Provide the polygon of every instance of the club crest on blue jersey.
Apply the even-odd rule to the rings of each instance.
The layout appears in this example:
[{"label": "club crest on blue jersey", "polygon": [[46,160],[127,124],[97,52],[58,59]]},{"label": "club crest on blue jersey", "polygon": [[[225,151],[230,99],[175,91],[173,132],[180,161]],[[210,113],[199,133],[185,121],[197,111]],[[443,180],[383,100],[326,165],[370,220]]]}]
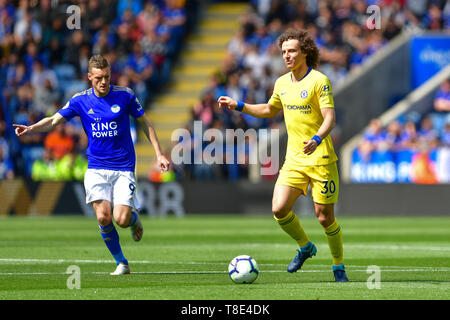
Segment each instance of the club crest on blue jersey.
[{"label": "club crest on blue jersey", "polygon": [[120,106],[116,104],[115,103],[112,107],[111,105],[111,111],[115,113],[118,113],[120,110]]},{"label": "club crest on blue jersey", "polygon": [[92,89],[83,91],[74,95],[69,101],[66,108],[58,111],[67,121],[78,115],[81,120],[88,139],[87,155],[89,168],[95,169],[124,170],[134,172],[136,159],[135,155],[133,142],[130,131],[130,116],[136,119],[144,115],[144,109],[138,102],[132,90],[125,87],[117,87],[111,84],[111,89],[108,95],[104,97],[98,97],[92,93]]},{"label": "club crest on blue jersey", "polygon": [[303,98],[304,99],[308,97],[308,92],[305,90],[303,90],[300,95],[302,99]]}]

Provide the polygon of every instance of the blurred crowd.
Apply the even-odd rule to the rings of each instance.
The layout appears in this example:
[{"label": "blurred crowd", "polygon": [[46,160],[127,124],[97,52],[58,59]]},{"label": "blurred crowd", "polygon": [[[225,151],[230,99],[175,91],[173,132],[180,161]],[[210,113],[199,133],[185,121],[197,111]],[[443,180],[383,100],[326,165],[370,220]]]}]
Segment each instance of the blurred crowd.
[{"label": "blurred crowd", "polygon": [[[86,78],[88,60],[91,55],[100,53],[106,56],[112,67],[112,83],[133,88],[140,101],[146,104],[152,99],[151,94],[164,87],[169,78],[173,63],[178,53],[195,11],[194,0],[0,0],[0,179],[8,179],[17,176],[35,177],[35,179],[79,179],[79,171],[85,164],[86,138],[79,121],[75,119],[51,134],[35,134],[18,138],[13,133],[12,123],[29,124],[55,112],[75,93],[85,89],[89,85]],[[221,94],[251,103],[266,103],[270,97],[275,79],[286,71],[276,40],[286,27],[306,28],[313,35],[320,50],[320,70],[328,76],[335,90],[339,87],[349,72],[363,63],[373,54],[401,32],[419,32],[423,30],[450,29],[450,3],[443,0],[251,0],[251,9],[239,18],[240,28],[227,45],[227,54],[218,72],[211,77],[210,84],[193,109],[193,120],[202,121],[204,129],[213,128],[219,129],[278,128],[282,120],[282,113],[273,119],[258,119],[244,114],[218,110],[216,101]],[[244,164],[216,167],[206,165],[183,168],[187,176],[196,179],[209,179],[222,178],[236,180],[248,176],[248,148],[239,148],[245,154],[237,154]],[[368,20],[367,7],[374,4],[380,8],[380,29],[373,29]],[[66,10],[73,4],[77,5],[81,12],[80,28],[71,30],[68,20],[75,11]],[[67,163],[72,165],[70,176],[62,174]],[[400,125],[406,131],[406,123]]]},{"label": "blurred crowd", "polygon": [[80,179],[80,172],[86,165],[85,153],[87,139],[78,118],[48,134],[34,134],[16,138],[11,123],[28,125],[54,113],[76,93],[89,87],[87,77],[89,57],[95,54],[102,54],[109,60],[112,70],[111,83],[132,88],[141,102],[146,105],[152,98],[151,94],[161,89],[167,82],[174,62],[180,50],[184,37],[195,14],[185,0],[15,0],[0,0],[0,179],[8,179],[18,176],[31,177],[36,180],[65,180]]},{"label": "blurred crowd", "polygon": [[[271,95],[276,78],[287,72],[278,47],[277,38],[287,27],[302,28],[307,29],[314,38],[320,51],[320,63],[319,70],[329,77],[335,91],[341,84],[349,72],[360,65],[397,35],[402,32],[418,33],[424,30],[450,30],[450,1],[397,0],[251,0],[252,9],[241,16],[239,30],[228,44],[227,53],[220,70],[212,78],[200,101],[194,106],[193,119],[202,121],[205,128],[225,129],[270,128],[277,128],[282,120],[282,114],[273,119],[259,119],[243,114],[218,110],[216,101],[219,96],[228,95],[235,99],[252,103],[267,103]],[[219,176],[234,180],[247,176],[249,164],[242,164],[230,171],[226,165],[219,170],[213,166],[187,166],[188,174],[195,179],[213,179]],[[374,4],[380,8],[380,17],[379,30],[368,18],[367,8]],[[339,130],[333,130],[332,135],[333,139],[338,139]],[[248,153],[239,157],[248,158]]]},{"label": "blurred crowd", "polygon": [[372,119],[354,155],[360,162],[371,163],[377,163],[377,155],[389,153],[390,157],[384,157],[384,161],[390,161],[397,162],[402,160],[395,157],[405,151],[412,155],[408,161],[412,164],[409,169],[411,182],[422,183],[450,183],[450,79],[446,79],[440,86],[435,95],[433,104],[425,114],[421,115],[413,111],[407,113],[392,121],[384,129],[379,119]]}]

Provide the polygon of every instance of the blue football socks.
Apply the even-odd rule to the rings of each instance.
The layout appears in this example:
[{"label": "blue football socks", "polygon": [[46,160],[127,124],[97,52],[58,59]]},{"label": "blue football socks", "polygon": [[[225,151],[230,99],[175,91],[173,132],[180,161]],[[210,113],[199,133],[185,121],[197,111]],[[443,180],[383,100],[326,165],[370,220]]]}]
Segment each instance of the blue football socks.
[{"label": "blue football socks", "polygon": [[138,218],[139,218],[137,213],[133,211],[132,210],[131,215],[129,222],[129,226],[133,226],[136,222]]},{"label": "blue football socks", "polygon": [[121,262],[128,265],[128,262],[123,255],[119,241],[119,236],[113,222],[112,222],[106,226],[99,225],[101,235],[107,247],[111,253],[115,260],[118,265]]}]

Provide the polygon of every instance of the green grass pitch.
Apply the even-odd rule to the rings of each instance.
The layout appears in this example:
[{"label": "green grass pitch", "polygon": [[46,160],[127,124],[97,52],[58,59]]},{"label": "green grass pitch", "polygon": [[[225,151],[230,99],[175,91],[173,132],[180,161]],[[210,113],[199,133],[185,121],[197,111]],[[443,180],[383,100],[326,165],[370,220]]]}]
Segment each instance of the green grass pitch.
[{"label": "green grass pitch", "polygon": [[[350,283],[335,283],[331,269],[331,258],[323,230],[315,218],[301,218],[304,228],[319,249],[317,255],[306,262],[301,271],[290,275],[284,270],[296,252],[296,243],[283,233],[271,216],[217,215],[187,215],[183,218],[142,218],[145,230],[143,241],[136,243],[132,240],[128,229],[118,229],[124,254],[130,262],[132,275],[113,277],[108,274],[116,267],[101,238],[94,218],[66,216],[40,217],[0,217],[0,300],[23,299],[133,299],[166,300],[293,300],[308,299],[417,300],[448,300],[450,296],[450,217],[405,217],[397,218],[381,217],[373,218],[339,217],[343,232],[345,264]],[[228,278],[227,267],[232,257],[247,253],[255,258],[260,268],[259,278],[252,284],[235,284]],[[65,272],[72,264],[80,268],[80,289],[69,289],[66,284],[70,275]],[[368,266],[379,266],[380,289],[369,289],[367,283],[374,274],[368,272]]]}]

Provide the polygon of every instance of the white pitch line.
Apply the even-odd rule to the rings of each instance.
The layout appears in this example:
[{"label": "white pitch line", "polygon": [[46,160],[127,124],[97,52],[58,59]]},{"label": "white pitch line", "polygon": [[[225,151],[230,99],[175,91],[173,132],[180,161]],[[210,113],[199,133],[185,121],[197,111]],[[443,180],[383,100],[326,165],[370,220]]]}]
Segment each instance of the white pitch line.
[{"label": "white pitch line", "polygon": [[[418,245],[399,245],[377,244],[359,244],[348,243],[344,244],[344,249],[369,250],[382,250],[399,251],[397,250],[406,251],[429,251],[450,252],[450,246],[440,245],[442,246],[427,246],[422,243]],[[243,248],[241,247],[250,248],[282,248],[284,249],[293,248],[292,244],[288,243],[271,243],[271,244],[260,242],[250,242],[248,243],[231,244],[229,243],[219,243],[216,245],[222,245],[226,246],[230,248]],[[317,247],[320,248],[328,248],[328,244],[318,244]],[[167,245],[166,248],[179,248],[179,245]],[[211,245],[209,244],[198,244],[195,246],[199,247],[203,246],[206,247]]]},{"label": "white pitch line", "polygon": [[[132,272],[132,274],[147,275],[180,274],[227,274],[227,271],[159,271],[161,272],[155,271],[157,272]],[[448,272],[450,268],[440,268],[426,269],[414,268],[412,269],[381,269],[382,272]],[[0,273],[0,276],[18,276],[41,275],[68,275],[64,272],[19,272],[15,273],[11,272],[7,272],[5,273]],[[331,270],[301,270],[297,273],[329,273]],[[259,273],[286,273],[286,270],[266,270],[262,269]],[[93,274],[102,275],[100,274],[108,275],[110,272],[83,272],[83,274]],[[361,272],[366,273],[368,269],[354,269],[350,272]]]},{"label": "white pitch line", "polygon": [[[49,264],[53,263],[57,264],[70,263],[74,263],[85,264],[94,263],[101,264],[106,263],[110,264],[115,262],[112,260],[99,260],[67,259],[30,259],[8,258],[1,258],[0,263],[4,262],[7,263],[38,263]],[[139,260],[135,261],[129,260],[129,263],[138,264],[181,264],[186,265],[184,264],[193,265],[212,265],[223,264],[218,262],[217,263],[213,262],[189,262],[181,261],[175,262],[161,261],[157,261]]]},{"label": "white pitch line", "polygon": [[351,244],[347,244],[349,245],[344,245],[345,248],[350,249],[372,249],[393,250],[414,250],[435,251],[450,251],[450,247],[434,246],[425,246],[403,245],[365,245]]},{"label": "white pitch line", "polygon": [[[14,258],[0,258],[0,263],[11,264],[35,263],[50,264],[63,264],[67,263],[76,264],[111,264],[115,262],[112,260],[72,259],[38,259],[30,258],[26,259]],[[129,264],[145,264],[178,265],[220,265],[227,266],[227,263],[221,262],[207,262],[185,261],[160,261],[138,260],[134,261],[129,259]],[[386,266],[378,265],[382,271],[403,271],[407,270],[424,271],[450,271],[450,267],[408,266]],[[308,267],[313,268],[326,268],[324,272],[328,272],[331,266],[327,265],[315,265],[309,264]],[[353,265],[346,265],[347,270],[358,271],[351,268],[366,268],[369,266]],[[285,264],[260,264],[260,266],[285,267]],[[364,269],[365,272],[368,269]],[[306,270],[305,272],[310,271]]]}]

